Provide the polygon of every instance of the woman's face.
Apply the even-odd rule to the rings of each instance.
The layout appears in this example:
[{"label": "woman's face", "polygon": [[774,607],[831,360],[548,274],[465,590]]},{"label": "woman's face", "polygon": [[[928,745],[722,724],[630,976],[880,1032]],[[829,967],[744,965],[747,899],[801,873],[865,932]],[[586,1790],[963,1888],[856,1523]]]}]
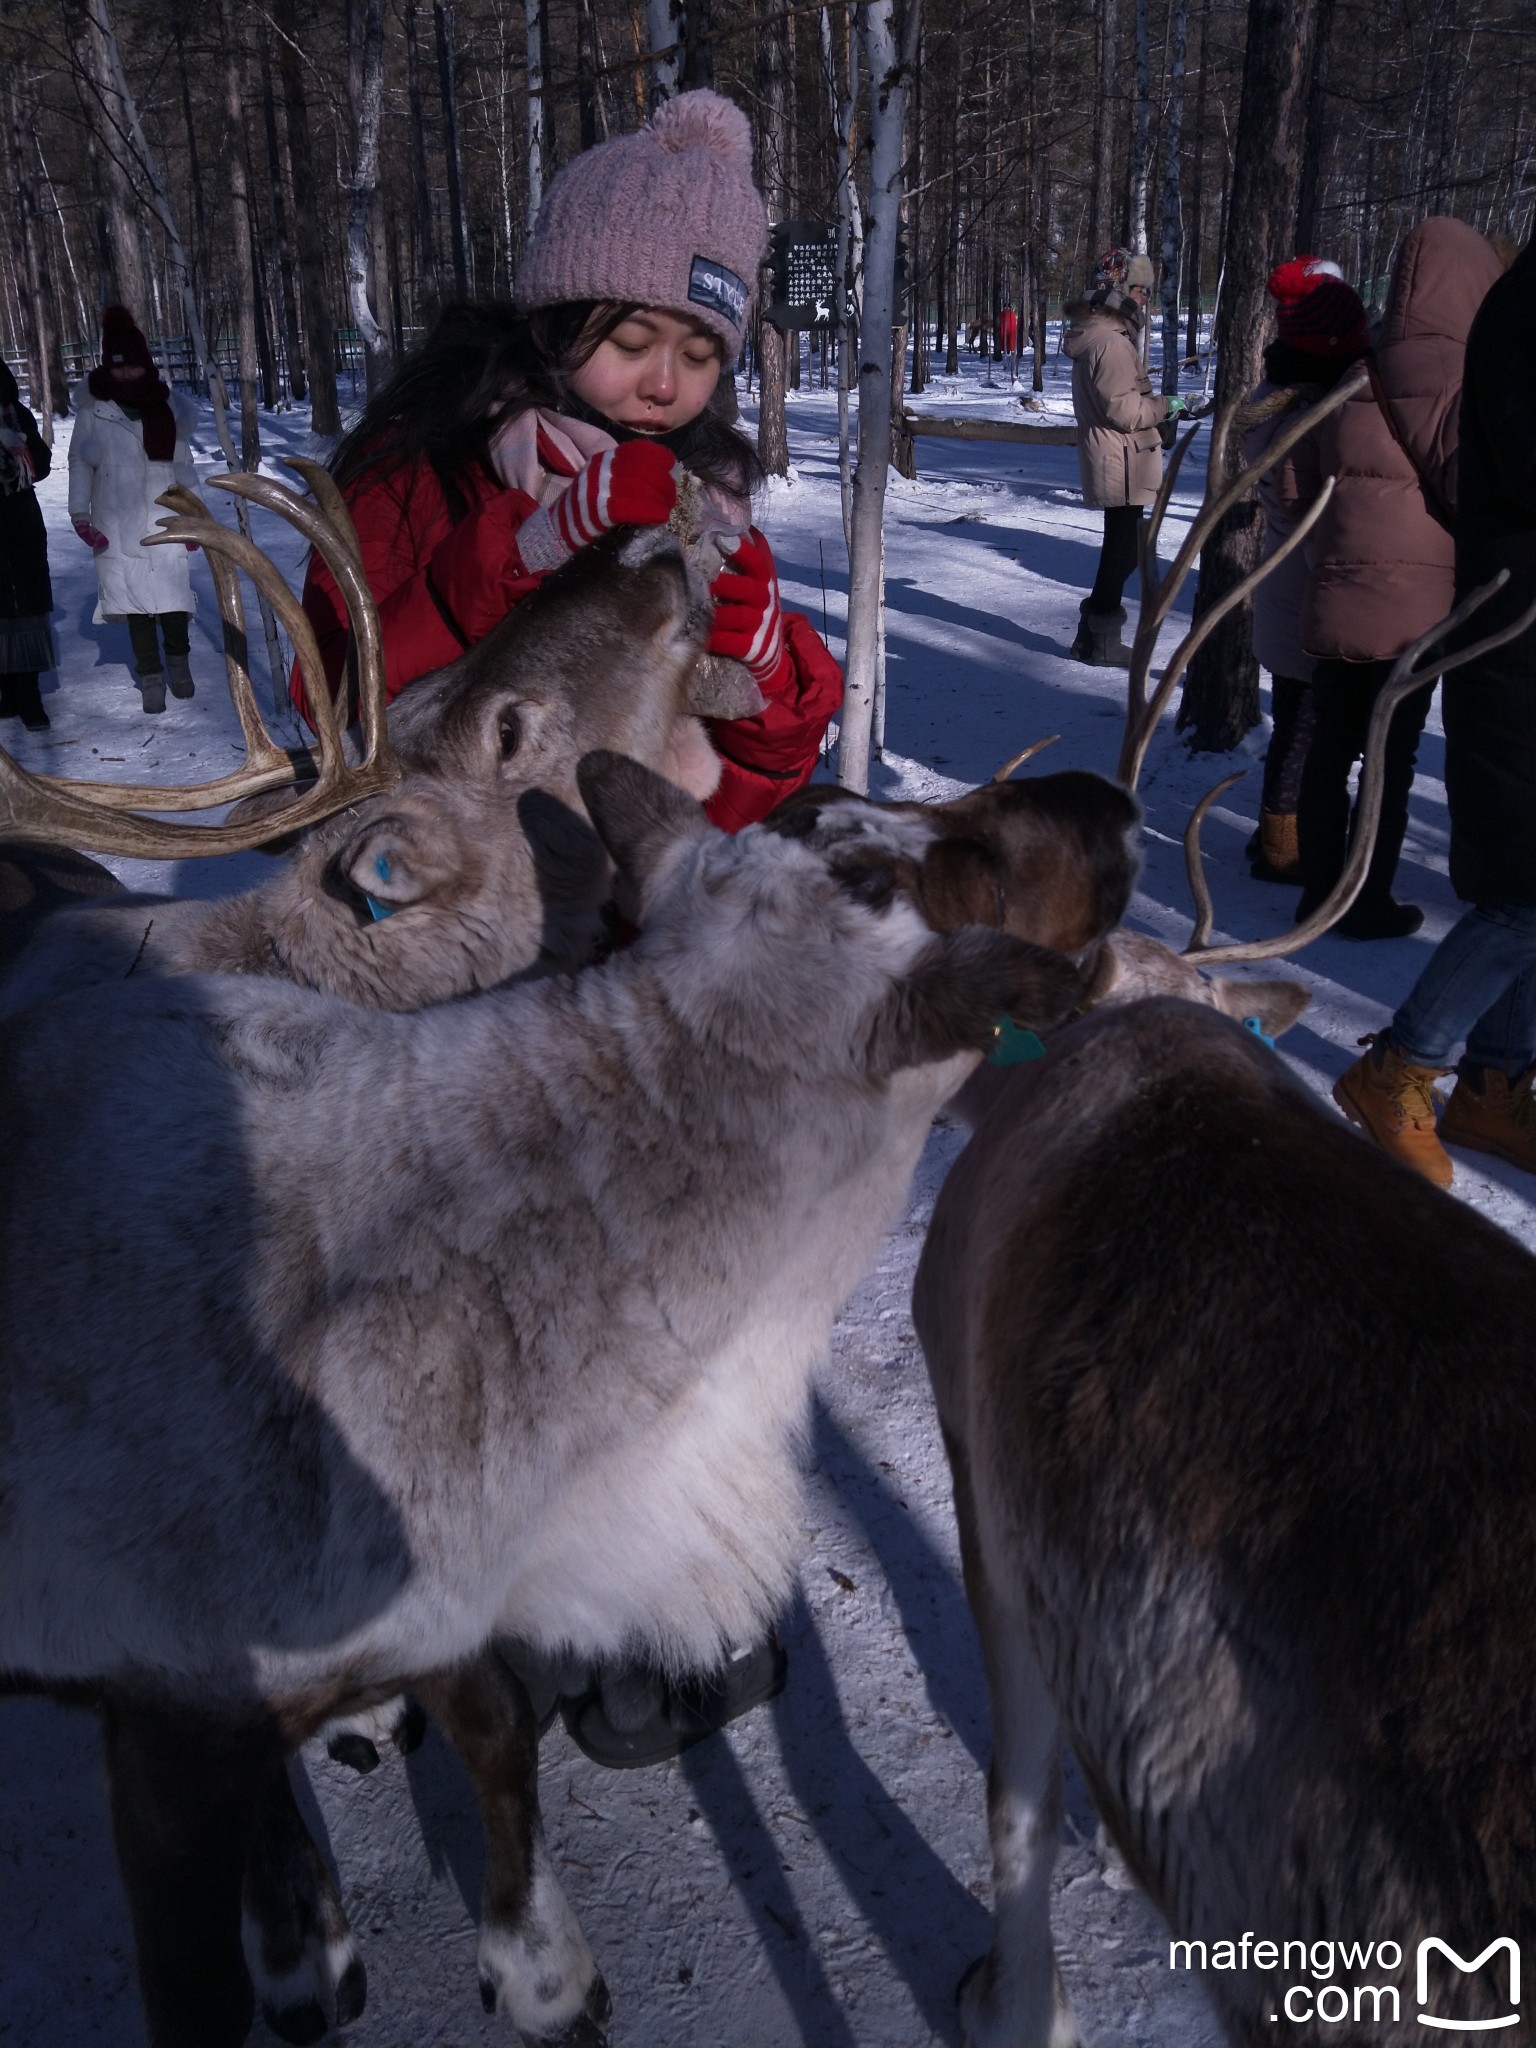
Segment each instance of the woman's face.
[{"label": "woman's face", "polygon": [[688,423],[703,413],[714,392],[722,359],[721,345],[712,332],[693,321],[659,309],[643,308],[626,317],[569,378],[570,387],[583,402],[615,423],[644,432],[664,433]]}]

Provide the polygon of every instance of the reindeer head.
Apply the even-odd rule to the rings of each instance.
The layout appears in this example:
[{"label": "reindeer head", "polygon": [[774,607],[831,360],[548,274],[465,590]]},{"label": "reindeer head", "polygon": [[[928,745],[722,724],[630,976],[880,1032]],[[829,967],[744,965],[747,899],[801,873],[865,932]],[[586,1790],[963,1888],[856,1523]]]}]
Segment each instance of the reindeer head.
[{"label": "reindeer head", "polygon": [[[985,1049],[1003,1011],[1046,1025],[1071,1013],[1084,993],[1081,975],[1067,958],[999,931],[938,932],[923,916],[915,863],[901,849],[833,838],[818,844],[756,826],[732,837],[712,830],[699,808],[664,780],[619,757],[599,753],[584,760],[578,774],[587,808],[618,869],[623,899],[642,927],[636,952],[660,971],[671,1004],[696,1032],[751,1066],[788,1066],[808,1072],[851,1071],[876,1080]],[[940,1092],[940,1100],[975,1062],[967,1059]]]}]

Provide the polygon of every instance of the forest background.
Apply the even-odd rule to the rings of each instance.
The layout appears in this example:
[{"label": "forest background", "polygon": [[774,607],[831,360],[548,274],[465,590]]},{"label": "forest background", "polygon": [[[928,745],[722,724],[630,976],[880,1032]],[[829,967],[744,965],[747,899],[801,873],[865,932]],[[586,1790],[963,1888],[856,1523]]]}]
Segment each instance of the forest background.
[{"label": "forest background", "polygon": [[[259,408],[308,402],[317,437],[341,432],[343,404],[374,388],[448,301],[509,295],[543,188],[574,153],[638,124],[673,91],[712,84],[747,110],[772,219],[842,223],[856,306],[862,281],[893,307],[894,380],[917,393],[969,343],[997,352],[999,310],[1017,308],[1024,375],[1038,391],[1055,321],[1105,246],[1150,250],[1160,275],[1151,325],[1163,390],[1214,350],[1218,400],[1249,388],[1267,332],[1266,270],[1297,248],[1334,257],[1375,308],[1402,232],[1429,213],[1450,213],[1519,244],[1533,231],[1536,44],[1525,0],[922,0],[790,0],[137,0],[1,0],[6,177],[0,179],[0,339],[43,423],[97,356],[99,307],[125,300],[176,378],[195,383],[212,358],[238,396],[240,466],[261,460]],[[762,321],[749,339],[747,369],[761,387],[759,446],[771,471],[788,467],[782,393],[806,380],[862,382],[861,447],[876,380],[824,331],[784,336]],[[1227,619],[1195,661],[1179,714],[1198,746],[1230,747],[1260,716],[1256,673],[1241,612]],[[1203,552],[1197,618],[1256,561],[1260,536],[1252,501],[1233,507]],[[850,645],[849,707],[868,698],[879,649]],[[888,193],[898,191],[903,260],[891,288]],[[861,231],[879,219],[882,258],[860,279]],[[871,176],[895,119],[900,172]]]}]

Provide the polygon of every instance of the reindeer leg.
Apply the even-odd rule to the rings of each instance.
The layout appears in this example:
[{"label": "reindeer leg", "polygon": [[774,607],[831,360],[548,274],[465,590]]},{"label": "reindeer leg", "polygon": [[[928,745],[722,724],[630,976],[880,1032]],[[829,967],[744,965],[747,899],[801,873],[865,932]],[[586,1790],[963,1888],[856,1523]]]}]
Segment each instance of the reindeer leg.
[{"label": "reindeer leg", "polygon": [[355,1711],[327,1723],[324,1731],[328,1755],[335,1762],[364,1775],[378,1767],[381,1749],[388,1740],[402,1756],[414,1753],[425,1736],[426,1718],[419,1704],[409,1694],[397,1694],[376,1706]]},{"label": "reindeer leg", "polygon": [[104,1737],[114,1835],[135,1933],[140,1982],[151,2048],[240,2048],[252,2021],[254,2002],[240,1940],[240,1890],[255,1806],[281,1745],[270,1727],[231,1728],[184,1711],[109,1695],[104,1700]]},{"label": "reindeer leg", "polygon": [[1060,1832],[1063,1800],[1059,1720],[1030,1642],[1024,1616],[1003,1599],[985,1564],[964,1448],[945,1431],[951,1463],[967,1596],[982,1644],[988,1686],[993,1748],[988,1784],[988,1813],[993,1863],[994,1919],[992,1948],[963,1978],[959,1997],[964,2048],[1082,2048],[1078,2026],[1056,1964],[1050,1930],[1051,1883]]},{"label": "reindeer leg", "polygon": [[341,2027],[361,2014],[366,2001],[366,1972],[325,1862],[299,1811],[285,1762],[280,1761],[265,1781],[254,1814],[243,1884],[242,1936],[246,1960],[267,2025],[283,2040],[303,2045],[320,2040],[332,2023]]},{"label": "reindeer leg", "polygon": [[424,1704],[468,1769],[480,1800],[485,1831],[486,1869],[478,1958],[482,2002],[490,2013],[503,2008],[527,2040],[560,2048],[603,2048],[611,2000],[585,1939],[559,1885],[545,1842],[537,1801],[538,1729],[526,1690],[508,1665],[489,1647],[477,1657],[418,1685]]}]

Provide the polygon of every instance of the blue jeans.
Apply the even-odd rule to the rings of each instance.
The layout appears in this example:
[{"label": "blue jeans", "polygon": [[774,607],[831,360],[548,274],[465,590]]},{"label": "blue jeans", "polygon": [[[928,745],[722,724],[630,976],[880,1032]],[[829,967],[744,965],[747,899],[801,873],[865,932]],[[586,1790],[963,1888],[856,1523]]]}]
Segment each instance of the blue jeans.
[{"label": "blue jeans", "polygon": [[1390,1039],[1411,1063],[1447,1067],[1452,1047],[1464,1037],[1466,1064],[1501,1069],[1513,1078],[1536,1060],[1536,906],[1489,904],[1471,908],[1441,943],[1390,1025]]}]

